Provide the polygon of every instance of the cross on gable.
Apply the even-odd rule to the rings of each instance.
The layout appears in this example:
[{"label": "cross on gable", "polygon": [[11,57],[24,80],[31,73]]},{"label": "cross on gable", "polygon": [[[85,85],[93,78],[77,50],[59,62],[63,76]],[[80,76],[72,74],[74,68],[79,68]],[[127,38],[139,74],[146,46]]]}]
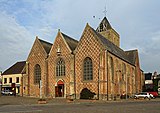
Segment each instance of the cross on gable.
[{"label": "cross on gable", "polygon": [[107,10],[105,5],[105,10],[103,12],[105,15],[106,18]]}]

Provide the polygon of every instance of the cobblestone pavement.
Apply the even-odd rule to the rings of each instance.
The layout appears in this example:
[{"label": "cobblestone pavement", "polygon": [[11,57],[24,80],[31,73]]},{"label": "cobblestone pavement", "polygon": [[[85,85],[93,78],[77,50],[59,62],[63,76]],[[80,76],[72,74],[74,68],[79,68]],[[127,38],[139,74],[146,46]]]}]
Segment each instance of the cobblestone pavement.
[{"label": "cobblestone pavement", "polygon": [[1,96],[0,99],[0,113],[125,113],[136,113],[134,112],[141,113],[160,113],[160,98],[149,100],[135,100],[131,99],[125,100],[109,101],[91,100],[81,100],[69,101],[65,99],[47,99],[47,104],[37,104],[38,98],[24,97],[5,96]]},{"label": "cobblestone pavement", "polygon": [[[114,102],[120,102],[127,101],[131,102],[135,101],[133,102],[144,101],[160,101],[160,98],[153,99],[149,100],[136,100],[130,99],[126,100],[124,99],[115,101],[111,101],[95,100],[75,100],[71,101],[63,98],[57,98],[55,99],[45,99],[47,100],[47,104],[55,104],[53,105],[58,104],[58,105],[63,104],[72,104],[87,103],[99,103]],[[12,96],[1,96],[0,99],[0,106],[3,105],[27,105],[38,104],[38,102],[39,98],[28,97]]]}]

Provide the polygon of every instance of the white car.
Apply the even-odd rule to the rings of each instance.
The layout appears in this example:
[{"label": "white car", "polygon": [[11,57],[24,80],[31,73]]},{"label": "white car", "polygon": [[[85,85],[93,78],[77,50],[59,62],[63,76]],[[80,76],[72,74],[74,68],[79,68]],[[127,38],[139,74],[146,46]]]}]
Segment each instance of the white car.
[{"label": "white car", "polygon": [[4,95],[13,95],[13,92],[12,92],[8,90],[1,91],[1,94]]},{"label": "white car", "polygon": [[135,98],[137,99],[142,98],[147,99],[151,99],[152,97],[149,93],[145,92],[140,92],[142,93],[135,94],[134,97]]}]

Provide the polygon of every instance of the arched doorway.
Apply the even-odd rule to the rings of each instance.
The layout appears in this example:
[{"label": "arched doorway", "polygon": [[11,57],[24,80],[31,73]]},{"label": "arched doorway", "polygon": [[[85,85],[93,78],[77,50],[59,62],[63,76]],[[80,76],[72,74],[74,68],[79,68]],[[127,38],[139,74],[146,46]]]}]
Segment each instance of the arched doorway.
[{"label": "arched doorway", "polygon": [[64,97],[64,82],[60,80],[57,82],[57,86],[55,86],[55,96],[58,97]]}]

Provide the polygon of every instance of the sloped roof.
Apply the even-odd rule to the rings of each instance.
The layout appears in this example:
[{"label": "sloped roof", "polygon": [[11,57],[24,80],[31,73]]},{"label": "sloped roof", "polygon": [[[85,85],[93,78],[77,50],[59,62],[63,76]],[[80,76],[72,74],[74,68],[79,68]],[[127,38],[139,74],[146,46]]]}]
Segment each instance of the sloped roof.
[{"label": "sloped roof", "polygon": [[133,64],[137,63],[136,62],[136,58],[137,50],[128,50],[130,51],[125,51],[129,59],[132,63]]},{"label": "sloped roof", "polygon": [[70,37],[63,33],[61,33],[66,41],[72,52],[73,51],[74,51],[78,44],[78,41]]},{"label": "sloped roof", "polygon": [[43,40],[39,39],[39,40],[44,48],[47,54],[49,54],[50,50],[51,50],[52,44]]},{"label": "sloped roof", "polygon": [[107,18],[105,16],[102,21],[100,23],[96,30],[98,32],[105,31],[109,29],[113,29],[112,28]]},{"label": "sloped roof", "polygon": [[126,53],[125,51],[124,51],[120,48],[104,37],[99,33],[92,28],[91,28],[93,31],[97,36],[102,43],[106,48],[106,49],[112,53],[113,54],[126,61],[129,62],[129,63],[134,65],[130,58],[129,57]]},{"label": "sloped roof", "polygon": [[5,71],[1,74],[3,75],[16,74],[21,74],[22,71],[26,63],[26,61],[21,61],[23,62],[18,62],[13,65]]}]

